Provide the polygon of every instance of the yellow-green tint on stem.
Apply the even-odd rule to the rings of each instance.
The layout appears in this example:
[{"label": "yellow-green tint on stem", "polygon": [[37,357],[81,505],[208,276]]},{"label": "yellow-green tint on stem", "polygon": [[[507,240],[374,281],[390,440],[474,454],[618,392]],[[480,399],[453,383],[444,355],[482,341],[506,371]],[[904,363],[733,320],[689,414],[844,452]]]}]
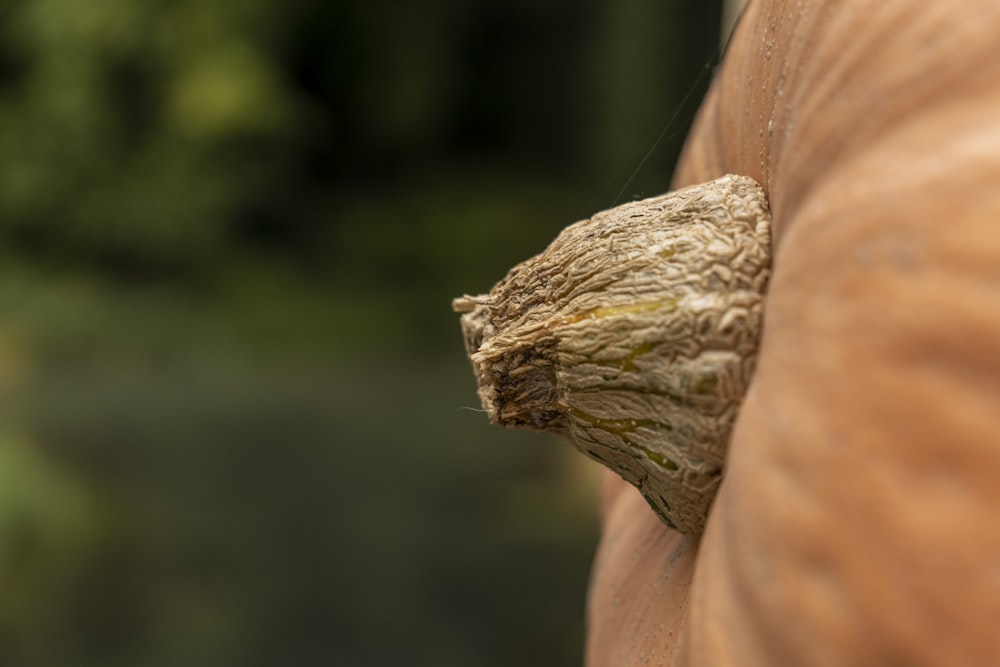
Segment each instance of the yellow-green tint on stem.
[{"label": "yellow-green tint on stem", "polygon": [[671,424],[650,419],[605,419],[597,417],[577,408],[567,406],[566,410],[570,415],[587,422],[605,431],[619,435],[623,435],[640,428],[645,428],[672,431],[673,427]]},{"label": "yellow-green tint on stem", "polygon": [[678,466],[676,462],[649,448],[645,447],[640,447],[644,454],[652,461],[664,467],[669,470],[677,470]]},{"label": "yellow-green tint on stem", "polygon": [[561,324],[573,324],[585,320],[593,320],[607,317],[643,314],[663,309],[670,310],[676,309],[679,300],[675,298],[666,298],[653,301],[598,307],[579,314],[567,317],[562,320]]}]

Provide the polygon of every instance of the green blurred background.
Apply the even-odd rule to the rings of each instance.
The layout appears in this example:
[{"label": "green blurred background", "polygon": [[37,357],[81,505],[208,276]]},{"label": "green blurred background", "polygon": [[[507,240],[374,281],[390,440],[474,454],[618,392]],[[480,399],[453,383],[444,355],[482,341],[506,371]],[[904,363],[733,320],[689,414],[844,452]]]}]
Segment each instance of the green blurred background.
[{"label": "green blurred background", "polygon": [[625,198],[661,193],[718,55],[721,4],[670,0],[325,0],[4,0],[0,13],[0,666],[577,665],[581,661],[586,578],[597,534],[594,467],[562,442],[490,427],[479,408],[450,298],[486,290],[514,263],[540,250],[566,224]]}]

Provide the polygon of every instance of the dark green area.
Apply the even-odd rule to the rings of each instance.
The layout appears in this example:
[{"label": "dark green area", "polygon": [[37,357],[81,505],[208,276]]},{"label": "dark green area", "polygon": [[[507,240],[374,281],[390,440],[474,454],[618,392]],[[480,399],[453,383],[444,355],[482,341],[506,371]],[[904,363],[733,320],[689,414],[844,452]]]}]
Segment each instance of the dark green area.
[{"label": "dark green area", "polygon": [[496,1],[224,0],[8,0],[0,10],[0,594],[0,664],[18,667],[224,665],[575,665],[581,662],[586,577],[596,536],[593,468],[562,442],[489,427],[479,408],[450,298],[485,290],[514,263],[540,250],[562,226],[622,199],[662,193],[716,56],[719,7],[679,0]]}]

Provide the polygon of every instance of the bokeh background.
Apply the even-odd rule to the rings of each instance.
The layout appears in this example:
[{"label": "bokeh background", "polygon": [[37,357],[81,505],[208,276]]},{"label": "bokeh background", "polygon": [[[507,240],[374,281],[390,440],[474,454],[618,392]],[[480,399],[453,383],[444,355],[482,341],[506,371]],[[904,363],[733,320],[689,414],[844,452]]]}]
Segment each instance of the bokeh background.
[{"label": "bokeh background", "polygon": [[564,225],[622,200],[666,191],[674,162],[719,54],[722,3],[681,0],[86,0],[4,0],[0,19],[0,666],[577,665],[581,662],[586,578],[597,535],[594,467],[561,441],[491,428],[480,411],[450,298],[486,290],[513,264],[539,251]]}]

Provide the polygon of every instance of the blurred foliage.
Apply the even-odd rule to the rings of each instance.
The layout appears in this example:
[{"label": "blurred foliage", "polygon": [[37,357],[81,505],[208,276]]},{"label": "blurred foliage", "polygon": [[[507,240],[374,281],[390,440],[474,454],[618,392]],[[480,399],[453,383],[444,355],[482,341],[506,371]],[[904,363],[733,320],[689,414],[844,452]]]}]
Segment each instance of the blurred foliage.
[{"label": "blurred foliage", "polygon": [[662,192],[717,53],[719,7],[676,0],[497,1],[223,0],[7,0],[0,9],[0,528],[0,662],[11,666],[344,664],[425,665],[580,664],[587,569],[596,536],[594,469],[562,442],[489,428],[478,406],[449,298],[487,289],[510,265],[538,251],[564,225],[625,198]]}]

